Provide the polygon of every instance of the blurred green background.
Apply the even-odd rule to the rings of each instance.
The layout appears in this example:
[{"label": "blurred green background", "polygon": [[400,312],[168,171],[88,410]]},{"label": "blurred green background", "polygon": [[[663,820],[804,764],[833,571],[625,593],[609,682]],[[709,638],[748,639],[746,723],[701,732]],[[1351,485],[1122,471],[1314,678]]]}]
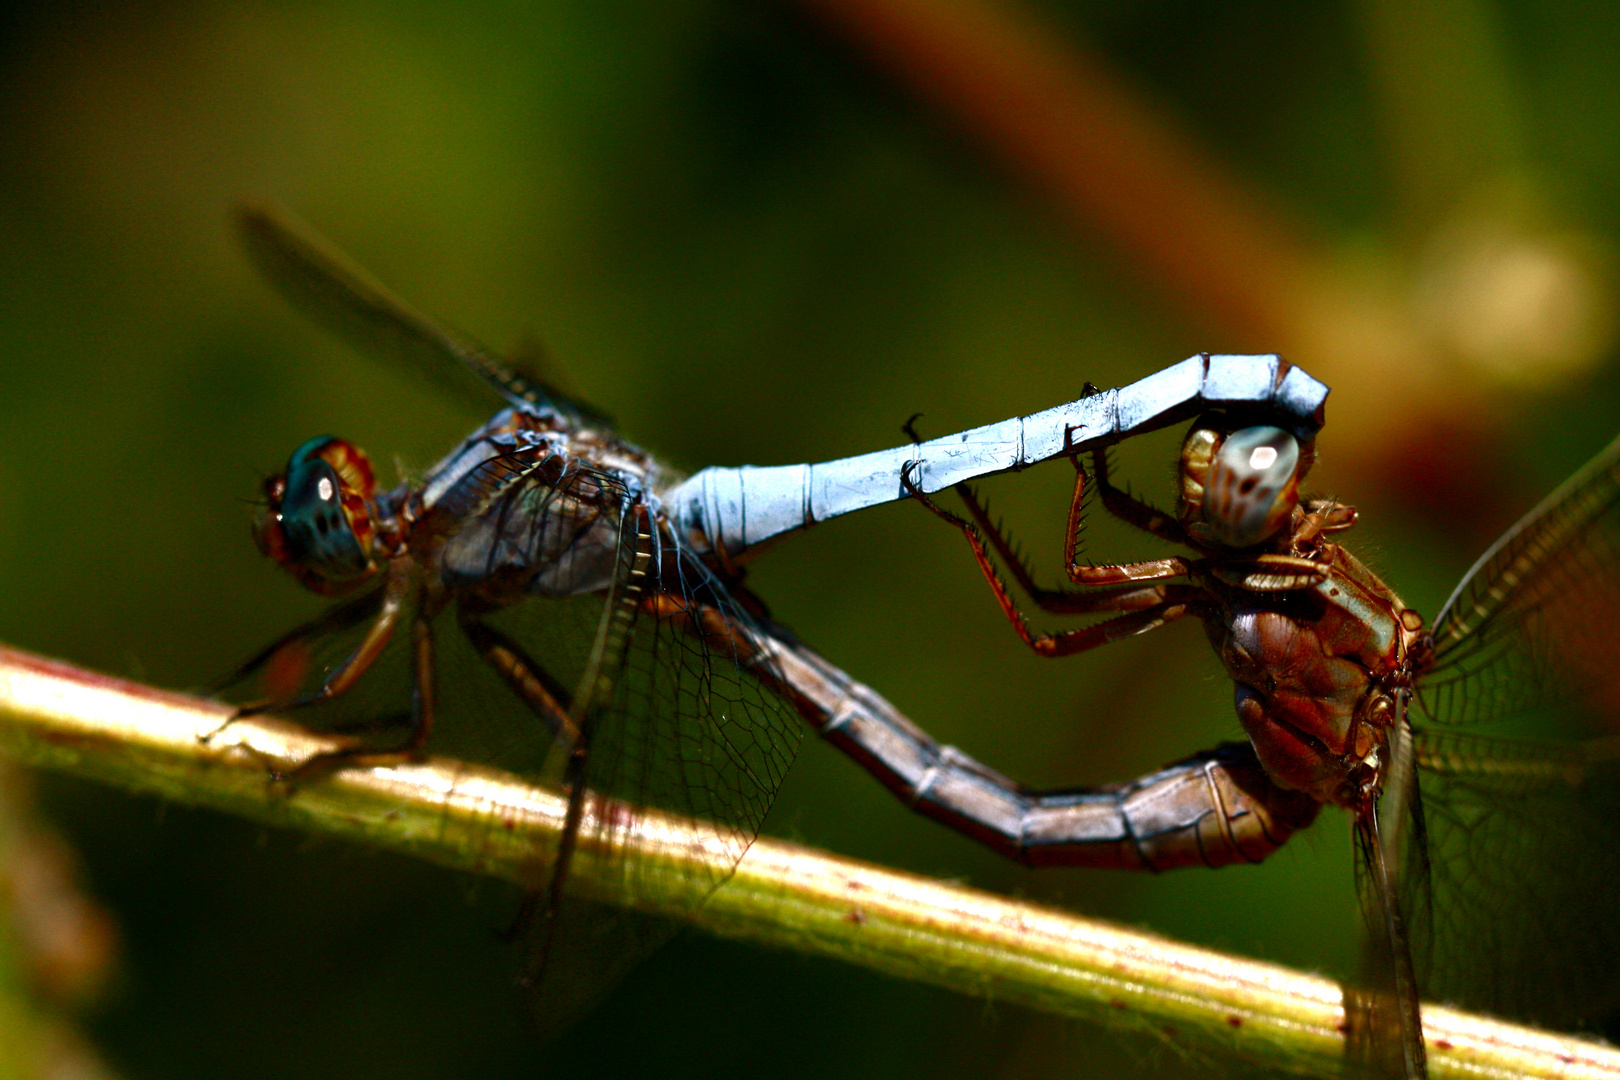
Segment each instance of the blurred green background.
[{"label": "blurred green background", "polygon": [[[575,391],[616,415],[626,435],[677,467],[820,460],[896,444],[908,415],[932,436],[1073,400],[1085,381],[1118,386],[1198,351],[1281,351],[1334,387],[1314,485],[1362,508],[1357,550],[1428,613],[1488,540],[1620,427],[1611,307],[1620,216],[1620,25],[1599,5],[1341,5],[852,0],[411,4],[309,3],[10,6],[0,21],[0,641],[170,687],[200,687],[318,606],[254,552],[247,529],[259,480],[313,433],[341,433],[390,465],[427,465],[482,418],[412,378],[353,355],[284,306],[234,248],[226,212],[242,196],[285,202],[418,306],[503,349],[536,332]],[[544,1050],[523,1035],[500,931],[518,900],[502,886],[48,776],[35,777],[39,807],[77,850],[86,887],[120,929],[111,977],[83,1028],[118,1076],[497,1077],[541,1074],[1015,1076],[1227,1071],[1163,1043],[689,934],[636,970],[586,1023]],[[1228,688],[1195,625],[1054,664],[1025,651],[1002,621],[959,539],[914,507],[893,506],[825,525],[762,560],[751,580],[781,620],[935,733],[1030,784],[1124,780],[1237,733]],[[1356,921],[1346,828],[1333,814],[1263,867],[1162,876],[1019,869],[907,811],[834,751],[809,739],[766,828],[771,834],[1339,976],[1351,969]],[[1047,575],[1056,574],[1070,473],[1059,464],[987,486]],[[1120,452],[1137,489],[1167,501],[1174,439]],[[1090,555],[1126,560],[1146,550],[1099,527]]]}]

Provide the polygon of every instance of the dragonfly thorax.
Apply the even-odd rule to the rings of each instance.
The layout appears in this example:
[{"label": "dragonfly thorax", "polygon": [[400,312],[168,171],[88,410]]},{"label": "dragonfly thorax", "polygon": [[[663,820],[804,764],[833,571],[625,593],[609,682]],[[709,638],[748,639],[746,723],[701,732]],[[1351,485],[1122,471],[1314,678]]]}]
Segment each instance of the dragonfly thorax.
[{"label": "dragonfly thorax", "polygon": [[1237,714],[1269,776],[1283,787],[1308,793],[1321,801],[1349,805],[1368,781],[1370,765],[1375,784],[1379,749],[1394,718],[1391,695],[1400,678],[1421,622],[1382,581],[1338,544],[1321,544],[1313,555],[1324,571],[1319,583],[1267,594],[1216,587],[1224,612],[1207,625],[1222,662],[1235,683],[1234,698]]}]

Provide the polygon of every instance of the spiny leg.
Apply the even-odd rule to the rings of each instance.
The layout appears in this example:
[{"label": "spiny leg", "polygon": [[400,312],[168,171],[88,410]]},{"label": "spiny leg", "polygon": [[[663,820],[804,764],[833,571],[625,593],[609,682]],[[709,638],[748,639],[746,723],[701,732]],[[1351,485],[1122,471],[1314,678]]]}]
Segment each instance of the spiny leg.
[{"label": "spiny leg", "polygon": [[[315,691],[291,697],[269,697],[241,705],[217,728],[198,737],[204,742],[210,741],[237,720],[270,711],[299,709],[338,696],[350,689],[371,666],[386,647],[401,617],[406,599],[414,589],[408,567],[390,566],[390,574],[383,588],[375,593],[343,605],[285,634],[241,666],[236,677],[244,677],[273,660],[288,647],[301,642],[310,634],[355,625],[370,616],[372,622],[360,644],[332,671]],[[333,755],[321,754],[293,770],[295,774]],[[286,779],[288,775],[272,770],[273,779]]]},{"label": "spiny leg", "polygon": [[[1187,575],[1193,570],[1191,561],[1181,557],[1170,557],[1124,564],[1094,565],[1082,563],[1078,556],[1079,531],[1083,513],[1083,502],[1086,473],[1077,453],[1072,458],[1076,471],[1076,486],[1069,513],[1066,534],[1066,572],[1072,582],[1086,586],[1109,585]],[[1184,546],[1193,546],[1181,524],[1147,503],[1114,486],[1108,479],[1109,468],[1106,447],[1093,451],[1094,471],[1105,510],[1129,524],[1161,539]]]},{"label": "spiny leg", "polygon": [[532,983],[544,968],[554,925],[553,916],[571,857],[572,843],[568,840],[580,826],[582,801],[576,789],[584,766],[584,736],[569,711],[570,694],[511,637],[482,620],[479,613],[462,606],[457,609],[457,623],[475,649],[520,700],[543,721],[555,741],[568,749],[569,759],[563,772],[570,797],[563,835],[547,889],[528,892],[504,935],[510,939],[518,937],[533,922],[544,901],[547,923],[532,969],[522,976],[522,982]]},{"label": "spiny leg", "polygon": [[[1083,614],[1112,609],[1107,603],[1099,605],[1097,592],[1079,592],[1045,588],[1035,583],[1025,560],[1011,542],[1004,529],[990,517],[988,507],[967,484],[955,488],[970,513],[979,536],[967,535],[976,552],[982,551],[986,539],[1002,560],[1021,589],[1043,610],[1057,614]],[[1088,587],[1123,585],[1188,576],[1192,570],[1192,562],[1176,557],[1110,566],[1080,566],[1076,557],[1081,503],[1083,499],[1084,472],[1077,468],[1076,488],[1070,512],[1066,541],[1066,570],[1070,580]],[[959,516],[943,511],[925,497],[921,500],[940,517],[965,531],[966,524]]]},{"label": "spiny leg", "polygon": [[1059,594],[1063,614],[1119,613],[1114,617],[1086,627],[1054,634],[1033,632],[988,556],[978,525],[937,505],[910,481],[908,468],[901,477],[911,494],[927,509],[962,532],[1005,617],[1025,644],[1043,656],[1069,655],[1144,632],[1189,615],[1201,615],[1208,602],[1203,590],[1193,586],[1165,584],[1129,587],[1085,593]]},{"label": "spiny leg", "polygon": [[378,590],[328,609],[317,618],[301,624],[277,638],[210,687],[208,692],[215,694],[248,678],[263,668],[271,666],[289,646],[302,644],[306,639],[322,633],[345,630],[375,616],[383,602],[382,590]]},{"label": "spiny leg", "polygon": [[1034,583],[1025,564],[1001,529],[990,520],[987,511],[964,484],[957,488],[977,520],[969,521],[945,509],[918,488],[911,479],[909,464],[902,472],[902,482],[909,494],[937,517],[959,530],[967,540],[982,571],[1005,608],[1012,605],[1007,590],[986,553],[986,534],[1000,556],[1008,562],[1016,580],[1043,609],[1062,614],[1085,614],[1136,609],[1164,598],[1164,586],[1144,587],[1139,582],[1188,575],[1192,567],[1183,560],[1161,560],[1148,564],[1135,564],[1120,569],[1134,570],[1136,566],[1153,567],[1174,562],[1174,566],[1165,566],[1157,573],[1144,572],[1139,576],[1101,583],[1107,585],[1132,585],[1136,588],[1097,589],[1081,592],[1044,589]]},{"label": "spiny leg", "polygon": [[[1113,484],[1109,477],[1110,466],[1105,448],[1099,448],[1092,452],[1095,481],[1105,509],[1116,517],[1128,524],[1168,542],[1184,546],[1195,546],[1181,524],[1173,517]],[[1082,468],[1077,455],[1074,462],[1078,471]]]},{"label": "spiny leg", "polygon": [[[1088,610],[1084,600],[1078,600],[1080,607],[1073,606],[1077,601],[1075,594],[1062,590],[1048,589],[1036,583],[1027,560],[1011,541],[1003,527],[990,517],[988,501],[982,501],[971,484],[958,482],[954,487],[983,536],[968,535],[977,556],[983,549],[982,539],[987,539],[1020,589],[1025,592],[1038,607],[1058,614],[1074,614]],[[906,490],[942,519],[960,528],[964,525],[958,517],[944,512],[922,492],[910,477],[917,463],[909,463],[902,468],[902,483]],[[1067,561],[1073,563],[1079,507],[1083,500],[1083,471],[1077,469],[1077,482],[1071,514]],[[902,430],[915,445],[922,441],[914,426],[921,413],[914,413],[902,426]],[[1082,398],[1099,392],[1093,383],[1087,382]]]},{"label": "spiny leg", "polygon": [[505,934],[514,939],[532,925],[537,915],[545,917],[536,953],[521,981],[532,985],[543,972],[552,948],[557,912],[584,813],[586,768],[590,752],[587,734],[571,713],[572,695],[514,639],[482,619],[483,611],[461,605],[457,611],[458,625],[475,649],[515,694],[543,722],[557,744],[567,749],[562,778],[568,802],[559,844],[546,888],[528,893]]},{"label": "spiny leg", "polygon": [[[915,463],[909,463],[902,470],[902,485],[937,515],[965,531],[979,558],[987,538],[1017,584],[1040,609],[1059,614],[1083,614],[1108,608],[1098,608],[1092,595],[1044,588],[1035,582],[1027,561],[1016,549],[1002,527],[991,518],[987,506],[968,483],[954,486],[982,535],[969,533],[960,518],[939,508],[910,479]],[[1078,562],[1079,535],[1084,516],[1086,473],[1073,442],[1073,427],[1064,434],[1077,473],[1065,532],[1065,565],[1070,582],[1090,587],[1126,584],[1190,575],[1190,561],[1175,557],[1128,564],[1092,566]],[[1172,542],[1191,547],[1184,530],[1174,520],[1108,483],[1105,450],[1094,451],[1106,508],[1132,524]],[[920,441],[913,427],[917,413],[902,428],[914,443]],[[1088,381],[1083,398],[1101,392]]]},{"label": "spiny leg", "polygon": [[[339,696],[351,689],[384,651],[402,617],[406,603],[415,588],[409,568],[397,565],[390,565],[388,578],[380,594],[377,609],[372,622],[360,644],[331,672],[316,690],[287,700],[265,699],[245,704],[237,709],[236,717],[249,716],[275,709],[298,709]],[[297,635],[286,635],[278,645],[287,643]],[[273,655],[273,647],[260,655]]]},{"label": "spiny leg", "polygon": [[[273,686],[278,677],[285,678],[284,668],[295,646],[302,647],[308,637],[328,631],[341,631],[375,616],[383,603],[382,596],[379,591],[330,609],[318,618],[301,624],[273,641],[243,663],[229,675],[215,683],[209,693],[216,694],[268,667],[278,674],[269,677]],[[240,719],[263,711],[291,698],[291,694],[273,694],[269,697],[238,707],[215,728],[198,736],[200,742],[207,744]],[[305,667],[304,658],[299,658],[298,667]]]},{"label": "spiny leg", "polygon": [[501,677],[512,691],[541,719],[559,745],[572,747],[581,738],[580,729],[569,713],[571,694],[564,688],[512,638],[484,621],[478,614],[463,607],[458,609],[458,625],[482,657]]},{"label": "spiny leg", "polygon": [[543,974],[554,950],[561,923],[559,912],[585,812],[591,735],[589,726],[568,719],[568,727],[573,733],[563,771],[562,782],[567,798],[566,809],[553,863],[545,889],[526,896],[508,931],[508,936],[515,937],[532,924],[538,909],[543,921],[538,933],[539,947],[520,980],[523,985],[535,986]]},{"label": "spiny leg", "polygon": [[1343,505],[1329,499],[1314,499],[1304,503],[1305,521],[1293,531],[1296,543],[1304,545],[1314,545],[1318,537],[1345,530],[1354,526],[1359,516],[1356,508]]},{"label": "spiny leg", "polygon": [[[405,737],[394,746],[381,748],[361,745],[343,747],[315,755],[288,772],[277,776],[278,780],[292,783],[327,774],[338,768],[352,766],[365,768],[397,765],[418,758],[434,726],[436,715],[436,664],[432,625],[433,611],[419,610],[411,625],[412,694],[408,728]],[[354,684],[352,679],[343,689]]]},{"label": "spiny leg", "polygon": [[[1073,614],[1088,610],[1085,597],[1066,590],[1047,588],[1036,583],[1027,560],[1011,540],[1002,524],[991,517],[988,501],[982,500],[971,485],[965,483],[954,486],[980,533],[978,540],[986,541],[999,557],[1016,584],[1042,610],[1060,614]],[[954,515],[948,516],[936,515],[960,528],[964,523]],[[982,543],[975,543],[975,550],[982,550]],[[970,544],[977,538],[970,536]]]}]

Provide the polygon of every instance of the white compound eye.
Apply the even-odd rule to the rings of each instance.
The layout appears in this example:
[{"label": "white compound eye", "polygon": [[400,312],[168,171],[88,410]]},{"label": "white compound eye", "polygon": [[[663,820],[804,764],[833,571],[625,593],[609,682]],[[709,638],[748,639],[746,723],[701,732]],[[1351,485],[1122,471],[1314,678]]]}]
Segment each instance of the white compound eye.
[{"label": "white compound eye", "polygon": [[1202,499],[1202,517],[1209,534],[1224,545],[1238,548],[1249,547],[1268,539],[1287,524],[1298,501],[1297,485],[1300,448],[1294,436],[1277,427],[1259,426],[1237,430],[1226,437],[1211,462]]}]

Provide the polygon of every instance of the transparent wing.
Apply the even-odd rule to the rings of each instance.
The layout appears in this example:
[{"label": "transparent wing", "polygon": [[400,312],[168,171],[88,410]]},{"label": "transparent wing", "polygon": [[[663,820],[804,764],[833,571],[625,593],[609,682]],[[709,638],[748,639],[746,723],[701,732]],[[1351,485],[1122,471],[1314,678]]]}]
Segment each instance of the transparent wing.
[{"label": "transparent wing", "polygon": [[[724,583],[671,540],[643,511],[646,504],[610,475],[582,468],[557,485],[539,485],[496,500],[485,516],[528,523],[525,537],[508,527],[503,542],[527,548],[524,560],[556,548],[560,536],[584,562],[594,562],[588,528],[562,511],[565,505],[599,504],[618,542],[612,585],[604,598],[596,642],[574,670],[563,664],[559,681],[579,686],[573,709],[587,747],[586,779],[594,796],[670,811],[711,825],[718,857],[713,880],[722,880],[750,845],[797,751],[802,728],[788,703],[769,688],[774,675],[749,642],[765,631]],[[514,637],[533,637],[529,626],[548,604],[538,598],[490,617],[496,627],[512,616]],[[528,502],[540,503],[539,513],[529,513]]]},{"label": "transparent wing", "polygon": [[[802,728],[787,701],[770,688],[779,677],[751,643],[765,632],[726,585],[669,538],[645,497],[614,474],[572,464],[559,480],[543,462],[535,463],[545,483],[528,483],[520,473],[481,510],[481,519],[496,523],[484,577],[496,581],[507,565],[552,565],[551,586],[592,582],[604,573],[602,546],[611,538],[609,585],[595,594],[598,620],[589,635],[574,634],[573,643],[557,642],[546,599],[535,598],[491,613],[489,623],[516,643],[560,685],[575,687],[570,710],[579,734],[564,775],[579,832],[563,844],[605,859],[631,897],[691,911],[730,874],[755,837],[796,754]],[[546,884],[535,951],[536,1013],[548,1028],[588,1005],[587,976],[613,977],[628,960],[664,940],[669,923],[606,908],[576,896],[564,876]],[[656,864],[614,858],[641,809],[670,812],[698,825],[706,859]]]},{"label": "transparent wing", "polygon": [[[1558,732],[1581,736],[1613,729],[1620,678],[1620,635],[1614,626],[1620,599],[1620,445],[1618,439],[1506,533],[1469,571],[1435,622],[1432,662],[1418,675],[1414,717],[1424,722],[1416,733],[1430,874],[1403,881],[1404,905],[1414,913],[1412,937],[1426,996],[1522,1020],[1563,1027],[1598,1018],[1614,1007],[1620,990],[1620,928],[1612,909],[1620,884],[1620,746],[1613,737],[1546,743],[1463,734],[1448,725],[1509,721],[1528,733]],[[1407,846],[1425,839],[1414,830]]]},{"label": "transparent wing", "polygon": [[466,394],[469,385],[452,374],[457,368],[474,374],[518,409],[549,409],[584,426],[612,427],[605,415],[516,370],[468,337],[420,314],[284,208],[244,204],[235,212],[239,231],[253,263],[293,304],[368,353],[411,365],[460,397]]},{"label": "transparent wing", "polygon": [[[1620,920],[1615,919],[1615,898],[1620,895],[1620,738],[1553,744],[1492,739],[1435,730],[1416,733],[1430,874],[1403,878],[1403,906],[1409,913],[1420,980],[1427,998],[1529,1022],[1564,1028],[1601,1018],[1620,1003]],[[1407,848],[1423,843],[1422,833],[1409,834]]]},{"label": "transparent wing", "polygon": [[1403,710],[1391,734],[1383,798],[1365,803],[1355,814],[1355,875],[1363,920],[1361,967],[1356,980],[1345,987],[1346,1042],[1350,1059],[1369,1075],[1423,1077],[1426,1057],[1420,1019],[1420,984],[1416,974],[1413,938],[1422,940],[1428,913],[1428,873],[1425,822],[1410,729],[1406,726]]},{"label": "transparent wing", "polygon": [[1496,720],[1520,714],[1533,707],[1573,701],[1620,677],[1620,635],[1613,626],[1620,604],[1620,442],[1615,441],[1498,540],[1465,576],[1434,623],[1434,658],[1421,683],[1421,711],[1432,722],[1449,724]]}]

